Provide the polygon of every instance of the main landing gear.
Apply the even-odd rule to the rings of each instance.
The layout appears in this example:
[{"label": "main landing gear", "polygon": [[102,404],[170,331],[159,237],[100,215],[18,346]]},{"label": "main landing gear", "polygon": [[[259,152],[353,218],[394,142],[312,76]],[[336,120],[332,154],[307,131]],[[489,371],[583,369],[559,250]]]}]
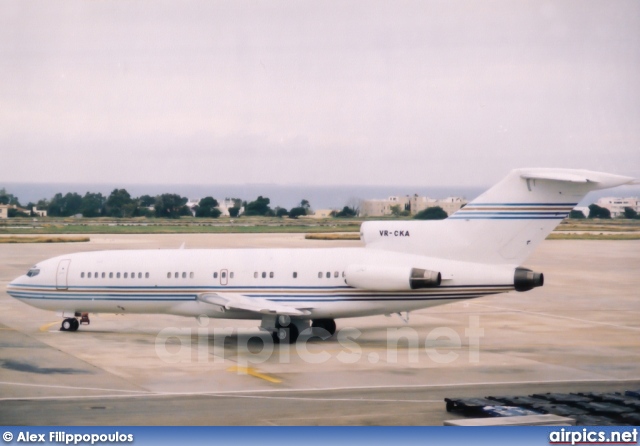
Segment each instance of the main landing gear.
[{"label": "main landing gear", "polygon": [[[63,320],[59,331],[70,331],[74,332],[77,331],[80,325],[83,324],[89,325],[90,321],[88,313],[76,313],[76,317],[67,318]],[[80,320],[76,319],[80,316]]]},{"label": "main landing gear", "polygon": [[[282,315],[277,317],[270,327],[263,323],[263,329],[270,330],[274,343],[287,344],[292,344],[296,342],[301,333],[307,335],[310,321],[295,318],[293,319],[287,316]],[[317,319],[311,321],[312,335],[325,340],[334,335],[336,331],[336,324],[334,319]]]},{"label": "main landing gear", "polygon": [[336,331],[336,324],[334,319],[317,319],[312,321],[312,328],[316,328],[326,330],[330,336],[334,335]]}]

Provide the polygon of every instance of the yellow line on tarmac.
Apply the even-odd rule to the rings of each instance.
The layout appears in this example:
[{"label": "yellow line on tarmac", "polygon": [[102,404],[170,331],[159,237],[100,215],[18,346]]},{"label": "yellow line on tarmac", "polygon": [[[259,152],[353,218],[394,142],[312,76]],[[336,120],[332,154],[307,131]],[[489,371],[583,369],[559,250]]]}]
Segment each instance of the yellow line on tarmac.
[{"label": "yellow line on tarmac", "polygon": [[54,322],[42,325],[39,329],[40,332],[48,331],[51,327],[61,323],[58,321]]},{"label": "yellow line on tarmac", "polygon": [[265,380],[272,383],[281,383],[281,380],[263,373],[262,373],[255,369],[250,367],[245,367],[235,366],[228,369],[229,372],[236,372],[240,374],[245,374]]}]

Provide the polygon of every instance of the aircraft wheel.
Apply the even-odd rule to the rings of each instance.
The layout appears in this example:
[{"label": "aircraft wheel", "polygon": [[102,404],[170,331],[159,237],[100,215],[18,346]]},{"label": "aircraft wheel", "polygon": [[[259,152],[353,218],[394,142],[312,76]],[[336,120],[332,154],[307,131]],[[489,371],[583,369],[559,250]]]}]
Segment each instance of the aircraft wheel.
[{"label": "aircraft wheel", "polygon": [[288,326],[284,327],[277,327],[276,332],[277,341],[276,342],[284,344],[292,344],[296,342],[298,338],[299,334],[297,327],[293,324],[289,324]]},{"label": "aircraft wheel", "polygon": [[68,318],[63,320],[60,330],[63,331],[72,331],[73,323],[72,321],[76,319],[73,318]]},{"label": "aircraft wheel", "polygon": [[78,330],[79,326],[80,325],[78,320],[75,318],[71,318],[71,326],[70,331],[74,331],[74,332]]},{"label": "aircraft wheel", "polygon": [[314,327],[321,328],[325,330],[332,336],[335,334],[336,330],[336,324],[334,319],[318,319],[312,321],[312,327]]}]

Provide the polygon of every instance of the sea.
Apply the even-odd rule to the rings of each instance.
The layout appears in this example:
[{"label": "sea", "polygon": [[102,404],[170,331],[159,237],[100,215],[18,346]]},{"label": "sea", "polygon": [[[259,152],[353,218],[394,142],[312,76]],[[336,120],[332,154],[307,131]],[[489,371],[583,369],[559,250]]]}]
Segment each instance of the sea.
[{"label": "sea", "polygon": [[[297,206],[304,199],[308,201],[313,209],[341,209],[345,206],[353,206],[366,199],[385,199],[391,196],[425,196],[436,199],[451,197],[461,197],[471,201],[491,186],[465,187],[443,187],[384,185],[332,185],[324,186],[259,184],[199,185],[187,184],[105,184],[75,183],[28,183],[10,182],[0,183],[0,187],[17,197],[22,205],[44,199],[50,200],[56,193],[74,192],[84,196],[86,192],[101,193],[107,197],[114,189],[126,189],[132,197],[147,195],[154,196],[166,193],[177,194],[193,201],[210,196],[220,201],[226,198],[239,198],[250,202],[261,196],[269,198],[271,208],[278,206],[288,209]],[[625,197],[640,196],[640,186],[625,186],[612,190],[591,192],[578,206],[587,206],[601,197],[610,196]]]}]

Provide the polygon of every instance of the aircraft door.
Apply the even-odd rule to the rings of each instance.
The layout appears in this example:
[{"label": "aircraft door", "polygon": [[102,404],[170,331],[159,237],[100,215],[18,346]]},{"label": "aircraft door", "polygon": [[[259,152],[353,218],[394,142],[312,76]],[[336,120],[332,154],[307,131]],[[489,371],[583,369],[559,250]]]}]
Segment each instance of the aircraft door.
[{"label": "aircraft door", "polygon": [[224,269],[220,271],[220,284],[224,286],[226,286],[228,283],[228,270]]},{"label": "aircraft door", "polygon": [[56,290],[64,290],[68,289],[68,272],[70,263],[70,259],[64,259],[59,262],[57,270],[56,279]]}]

